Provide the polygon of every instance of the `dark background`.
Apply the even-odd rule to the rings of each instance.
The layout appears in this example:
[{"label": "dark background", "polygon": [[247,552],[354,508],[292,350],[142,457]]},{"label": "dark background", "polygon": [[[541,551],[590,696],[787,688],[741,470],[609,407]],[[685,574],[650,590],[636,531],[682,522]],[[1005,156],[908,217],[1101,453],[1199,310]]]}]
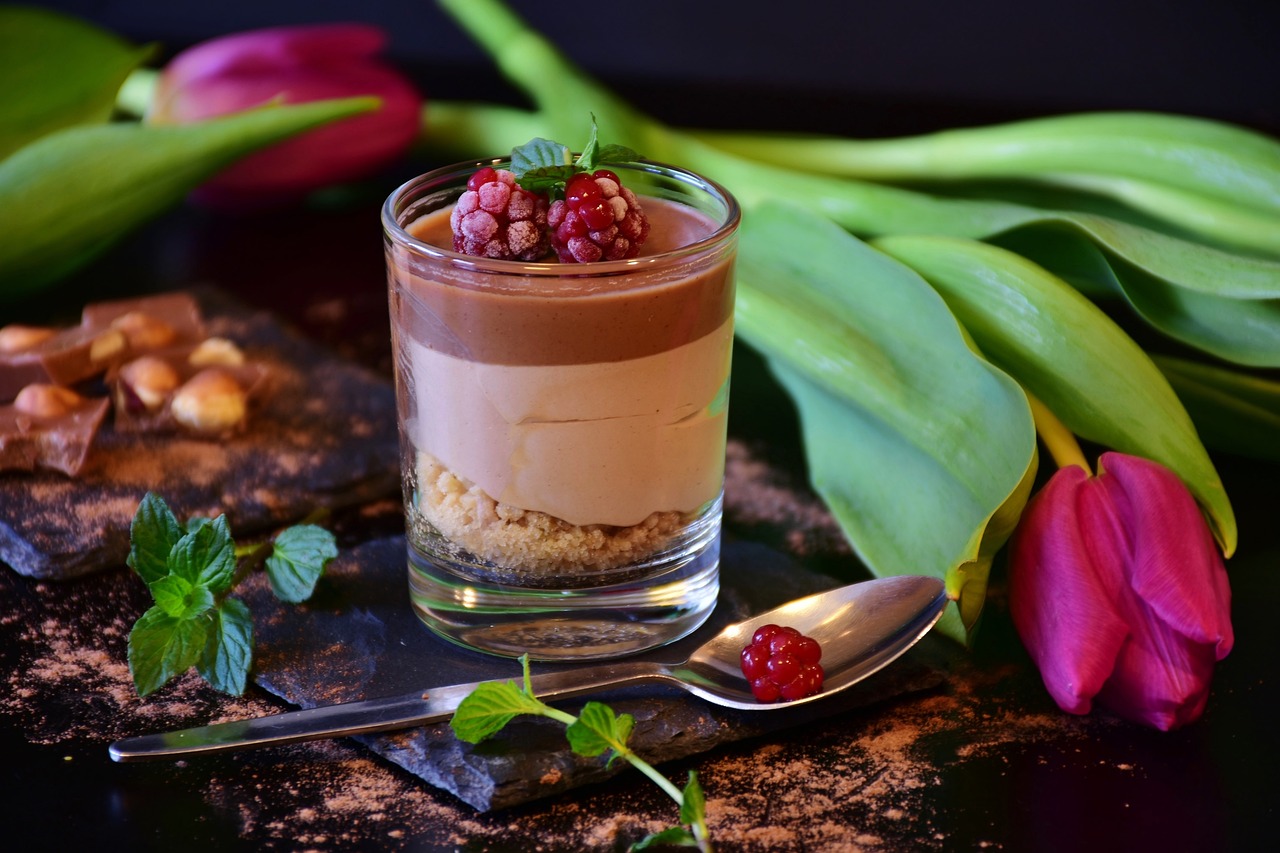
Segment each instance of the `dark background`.
[{"label": "dark background", "polygon": [[[716,97],[752,97],[760,102],[760,126],[777,125],[767,110],[810,110],[813,120],[786,122],[804,127],[861,129],[847,112],[860,102],[897,105],[902,112],[895,124],[867,128],[867,134],[915,130],[912,113],[928,113],[936,124],[940,108],[968,121],[1089,109],[1142,109],[1175,111],[1229,120],[1276,132],[1280,125],[1280,4],[1271,0],[970,0],[966,3],[937,0],[785,0],[730,2],[699,0],[608,1],[512,0],[511,6],[590,71],[660,117],[691,122],[695,116],[665,114],[663,89],[692,86],[706,99],[713,124]],[[367,0],[357,3],[328,0],[238,0],[192,3],[169,0],[55,0],[38,4],[71,12],[136,41],[159,41],[170,52],[198,40],[243,29],[309,21],[361,20],[385,26],[391,34],[390,58],[427,72],[427,95],[452,98],[489,93],[495,73],[479,51],[430,0]],[[837,103],[845,115],[823,115]]]}]

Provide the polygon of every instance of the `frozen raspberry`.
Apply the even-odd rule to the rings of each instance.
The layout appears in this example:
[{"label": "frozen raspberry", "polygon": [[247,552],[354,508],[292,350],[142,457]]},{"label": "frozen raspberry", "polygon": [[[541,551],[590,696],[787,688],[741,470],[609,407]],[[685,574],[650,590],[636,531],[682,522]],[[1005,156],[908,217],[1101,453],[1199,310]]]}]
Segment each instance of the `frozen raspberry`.
[{"label": "frozen raspberry", "polygon": [[649,231],[649,223],[634,193],[622,185],[617,175],[609,170],[601,169],[591,173],[579,173],[568,180],[565,189],[565,198],[552,202],[548,211],[547,221],[551,231],[550,241],[560,261],[586,263],[602,260],[618,260],[636,257]]},{"label": "frozen raspberry", "polygon": [[451,214],[454,250],[464,254],[497,259],[536,260],[547,254],[549,250],[546,233],[548,200],[519,186],[511,172],[484,166],[469,178],[466,191],[460,196]]},{"label": "frozen raspberry", "polygon": [[823,686],[824,672],[820,665],[821,647],[815,640],[802,634],[794,628],[768,624],[757,629],[750,644],[741,651],[741,667],[756,699],[762,702],[790,701],[804,698],[820,692]]}]

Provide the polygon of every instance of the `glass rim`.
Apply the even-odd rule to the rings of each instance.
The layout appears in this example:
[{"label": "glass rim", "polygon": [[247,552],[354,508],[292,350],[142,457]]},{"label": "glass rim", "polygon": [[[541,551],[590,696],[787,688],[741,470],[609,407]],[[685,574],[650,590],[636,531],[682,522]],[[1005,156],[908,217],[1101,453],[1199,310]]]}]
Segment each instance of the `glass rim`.
[{"label": "glass rim", "polygon": [[[410,235],[400,223],[397,214],[398,203],[421,185],[451,177],[465,178],[481,167],[509,164],[509,156],[460,162],[430,170],[407,180],[390,193],[382,205],[381,218],[384,235],[418,254],[467,271],[512,275],[565,277],[567,263],[497,259],[468,255],[422,241]],[[574,276],[592,276],[631,272],[653,266],[663,265],[712,250],[736,234],[741,221],[741,208],[734,195],[717,182],[694,172],[664,163],[642,158],[628,163],[607,165],[611,169],[624,169],[677,178],[681,183],[703,191],[724,205],[724,217],[713,232],[699,240],[658,254],[613,261],[601,261],[571,265],[582,269],[568,274]]]}]

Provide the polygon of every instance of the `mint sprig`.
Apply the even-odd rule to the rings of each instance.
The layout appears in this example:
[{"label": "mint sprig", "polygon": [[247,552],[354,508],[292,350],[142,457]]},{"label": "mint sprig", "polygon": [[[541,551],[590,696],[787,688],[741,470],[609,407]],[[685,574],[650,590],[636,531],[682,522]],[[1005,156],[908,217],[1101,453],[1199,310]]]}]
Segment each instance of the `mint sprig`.
[{"label": "mint sprig", "polygon": [[577,173],[590,172],[604,165],[633,162],[642,156],[629,147],[613,144],[601,146],[598,141],[598,128],[593,115],[590,138],[575,161],[570,149],[563,144],[542,138],[535,138],[511,151],[511,169],[520,186],[532,192],[549,194],[553,198],[563,194],[566,183]]},{"label": "mint sprig", "polygon": [[128,564],[146,583],[155,603],[135,622],[128,639],[128,662],[138,695],[147,696],[192,667],[218,691],[241,696],[252,664],[253,626],[249,607],[230,594],[254,570],[263,563],[272,589],[279,599],[295,604],[310,597],[328,562],[338,555],[333,534],[311,523],[283,529],[272,541],[237,549],[225,517],[190,519],[184,528],[161,497],[149,492],[140,503],[131,525]]},{"label": "mint sprig", "polygon": [[531,684],[528,654],[520,658],[523,674],[523,685],[517,685],[514,681],[482,683],[461,701],[451,720],[451,727],[458,738],[469,743],[477,743],[497,733],[517,716],[528,715],[548,717],[565,725],[567,738],[575,754],[591,757],[609,753],[606,767],[619,758],[626,760],[656,783],[679,805],[681,825],[648,836],[631,847],[634,851],[659,845],[695,847],[703,851],[712,851],[705,815],[705,798],[694,771],[690,771],[686,786],[681,790],[628,747],[628,743],[636,722],[630,714],[619,715],[607,705],[596,701],[588,702],[577,717],[545,704],[534,695]]}]

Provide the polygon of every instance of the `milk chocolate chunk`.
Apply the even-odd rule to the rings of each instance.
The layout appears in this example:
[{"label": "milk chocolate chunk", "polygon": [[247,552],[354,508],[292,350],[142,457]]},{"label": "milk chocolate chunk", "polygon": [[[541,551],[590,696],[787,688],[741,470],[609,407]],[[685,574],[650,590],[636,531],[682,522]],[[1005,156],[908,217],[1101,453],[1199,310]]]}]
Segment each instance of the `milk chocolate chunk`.
[{"label": "milk chocolate chunk", "polygon": [[155,296],[98,302],[84,308],[79,326],[55,330],[14,324],[0,331],[0,401],[9,401],[23,388],[32,384],[72,385],[97,376],[128,359],[155,349],[197,342],[206,336],[198,305],[188,293],[173,293]]},{"label": "milk chocolate chunk", "polygon": [[109,407],[107,398],[89,399],[61,386],[38,383],[23,387],[11,404],[0,406],[0,470],[30,471],[40,468],[59,471],[74,477],[82,469],[93,441]]}]

